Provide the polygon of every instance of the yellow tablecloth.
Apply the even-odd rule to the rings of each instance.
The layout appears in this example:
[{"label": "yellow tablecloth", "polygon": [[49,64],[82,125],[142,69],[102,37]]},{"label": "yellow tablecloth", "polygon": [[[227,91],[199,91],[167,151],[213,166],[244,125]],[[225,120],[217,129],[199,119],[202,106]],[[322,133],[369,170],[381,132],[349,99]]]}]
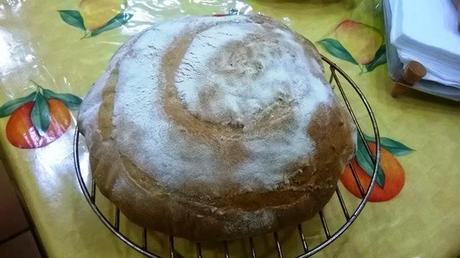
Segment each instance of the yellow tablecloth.
[{"label": "yellow tablecloth", "polygon": [[[28,95],[37,89],[31,80],[59,94],[68,93],[83,97],[104,69],[113,52],[130,36],[156,22],[180,15],[226,13],[232,8],[245,12],[259,12],[277,18],[315,42],[328,38],[338,39],[354,58],[347,61],[333,56],[321,47],[322,52],[340,65],[360,86],[375,111],[381,134],[404,143],[416,150],[409,155],[397,158],[405,169],[405,185],[400,194],[388,201],[368,204],[362,214],[347,232],[329,247],[319,253],[317,257],[455,257],[460,255],[460,115],[460,104],[412,92],[396,100],[389,95],[393,83],[388,79],[386,65],[371,67],[352,63],[369,64],[369,48],[372,56],[381,41],[368,43],[379,36],[370,30],[382,31],[382,14],[374,7],[378,1],[291,0],[287,1],[250,0],[244,3],[239,1],[225,1],[131,0],[123,2],[125,15],[119,16],[106,31],[97,30],[120,11],[118,2],[115,6],[111,0],[24,1],[23,0],[0,1],[0,104]],[[24,135],[8,128],[7,123],[12,117],[22,115],[10,113],[0,119],[1,159],[5,161],[18,184],[37,227],[38,232],[50,257],[141,257],[137,253],[126,246],[105,228],[90,209],[78,186],[73,166],[72,151],[73,129],[62,127],[65,133],[52,142],[40,148],[22,149],[12,145],[15,139],[20,142]],[[285,256],[292,257],[299,254],[299,248],[284,245]],[[261,257],[270,257],[268,243],[258,243]],[[40,114],[35,111],[34,125],[44,126]],[[58,13],[58,10],[77,10],[82,14],[82,21],[71,12]],[[341,186],[347,200],[358,201]],[[53,112],[49,104],[50,112],[66,113],[66,108],[62,106]],[[78,28],[79,26],[93,31],[93,35]],[[34,113],[31,106],[21,112]],[[210,253],[208,257],[221,257]],[[74,124],[75,112],[71,120]],[[242,254],[233,257],[246,257]],[[306,237],[314,238],[314,234]]]}]

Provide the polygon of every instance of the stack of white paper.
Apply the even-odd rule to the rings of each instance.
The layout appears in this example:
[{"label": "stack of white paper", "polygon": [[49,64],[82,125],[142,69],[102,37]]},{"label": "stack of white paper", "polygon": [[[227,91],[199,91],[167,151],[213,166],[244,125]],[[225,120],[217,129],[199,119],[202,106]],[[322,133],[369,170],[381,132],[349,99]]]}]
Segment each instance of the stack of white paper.
[{"label": "stack of white paper", "polygon": [[458,14],[451,0],[389,0],[392,15],[391,19],[392,27],[390,34],[390,38],[391,42],[397,49],[399,57],[405,65],[412,60],[422,63],[427,68],[427,74],[424,79],[438,82],[445,85],[455,87],[460,89],[460,34],[458,30]]}]

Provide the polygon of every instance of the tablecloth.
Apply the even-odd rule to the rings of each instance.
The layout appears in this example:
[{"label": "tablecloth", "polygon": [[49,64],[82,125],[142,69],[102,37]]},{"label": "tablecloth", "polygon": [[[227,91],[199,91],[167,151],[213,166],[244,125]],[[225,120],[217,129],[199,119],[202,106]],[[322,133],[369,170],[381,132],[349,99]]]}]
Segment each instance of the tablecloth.
[{"label": "tablecloth", "polygon": [[[411,91],[396,100],[389,93],[393,83],[388,79],[385,56],[384,31],[379,1],[343,0],[251,0],[247,1],[225,0],[136,0],[65,0],[61,1],[1,0],[0,5],[0,131],[2,160],[6,163],[20,190],[49,257],[141,257],[138,253],[129,248],[106,229],[91,210],[83,196],[76,180],[72,156],[73,133],[79,103],[93,83],[104,70],[112,54],[126,39],[157,22],[183,15],[202,15],[229,13],[260,13],[271,16],[283,22],[315,43],[323,54],[344,69],[360,87],[375,112],[384,145],[381,164],[386,182],[348,231],[330,246],[319,253],[315,257],[457,257],[460,253],[460,115],[460,104]],[[279,233],[290,242],[283,246],[285,257],[293,257],[301,252],[300,247],[290,240],[292,231]],[[257,239],[258,257],[276,257],[272,243]],[[342,176],[340,187],[347,200],[358,202],[346,177]],[[306,230],[307,240],[314,240],[318,232]],[[184,246],[181,255],[188,257],[191,247]],[[246,257],[247,253],[235,251],[231,257]],[[205,257],[222,257],[207,249]]]}]

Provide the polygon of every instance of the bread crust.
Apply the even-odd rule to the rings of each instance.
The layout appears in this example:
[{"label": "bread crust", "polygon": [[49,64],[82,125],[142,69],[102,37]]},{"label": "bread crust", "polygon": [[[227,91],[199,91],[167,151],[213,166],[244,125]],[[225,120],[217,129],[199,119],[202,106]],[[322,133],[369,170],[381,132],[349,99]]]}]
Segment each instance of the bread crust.
[{"label": "bread crust", "polygon": [[[172,235],[196,241],[225,240],[251,236],[275,230],[287,226],[295,225],[315,215],[329,200],[335,191],[340,174],[354,152],[354,128],[348,113],[334,98],[327,104],[320,104],[312,115],[305,132],[313,141],[315,149],[306,162],[294,162],[284,169],[292,175],[273,189],[245,189],[238,185],[226,183],[225,173],[216,171],[222,174],[222,191],[215,191],[212,185],[187,184],[180,191],[169,189],[119,150],[114,133],[116,126],[113,121],[115,96],[119,75],[118,63],[124,55],[129,54],[138,36],[125,43],[111,61],[108,69],[84,101],[79,116],[78,123],[89,147],[91,170],[98,187],[103,194],[119,207],[128,218],[139,225]],[[162,57],[165,91],[161,105],[170,118],[172,126],[179,126],[187,128],[187,134],[203,144],[214,146],[217,138],[225,142],[220,149],[224,167],[231,167],[245,159],[245,152],[235,139],[242,133],[238,125],[230,125],[226,127],[221,125],[203,126],[210,123],[203,123],[195,116],[191,116],[182,108],[174,87],[174,73],[193,35],[184,35],[175,41],[174,46]],[[321,66],[321,58],[313,44],[299,34],[293,34],[303,47],[307,56]],[[289,30],[286,26],[260,15],[248,16],[254,22],[278,27],[284,30]],[[273,122],[269,128],[283,125],[284,116],[280,116],[280,122]],[[317,75],[324,81],[323,74]],[[264,131],[260,127],[257,132]]]}]

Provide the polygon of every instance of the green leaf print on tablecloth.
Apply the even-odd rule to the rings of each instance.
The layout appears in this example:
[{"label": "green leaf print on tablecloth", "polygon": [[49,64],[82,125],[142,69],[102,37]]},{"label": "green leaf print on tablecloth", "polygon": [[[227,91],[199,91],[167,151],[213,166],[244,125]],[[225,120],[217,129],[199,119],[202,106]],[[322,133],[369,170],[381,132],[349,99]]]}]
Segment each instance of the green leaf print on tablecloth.
[{"label": "green leaf print on tablecloth", "polygon": [[45,135],[50,125],[50,119],[49,108],[48,103],[44,96],[39,92],[37,92],[33,107],[30,115],[33,127],[37,130],[40,136],[41,136]]},{"label": "green leaf print on tablecloth", "polygon": [[94,37],[102,33],[119,27],[127,23],[131,19],[133,15],[124,11],[125,5],[120,4],[118,0],[82,0],[79,6],[79,10],[58,10],[61,18],[64,22],[85,32],[82,38]]},{"label": "green leaf print on tablecloth", "polygon": [[352,63],[358,65],[356,61],[351,55],[342,45],[339,41],[329,38],[327,38],[320,41],[319,42],[330,54],[336,57],[341,59]]},{"label": "green leaf print on tablecloth", "polygon": [[82,30],[86,30],[83,20],[83,19],[79,11],[73,10],[60,10],[58,11],[62,20],[68,24]]}]

